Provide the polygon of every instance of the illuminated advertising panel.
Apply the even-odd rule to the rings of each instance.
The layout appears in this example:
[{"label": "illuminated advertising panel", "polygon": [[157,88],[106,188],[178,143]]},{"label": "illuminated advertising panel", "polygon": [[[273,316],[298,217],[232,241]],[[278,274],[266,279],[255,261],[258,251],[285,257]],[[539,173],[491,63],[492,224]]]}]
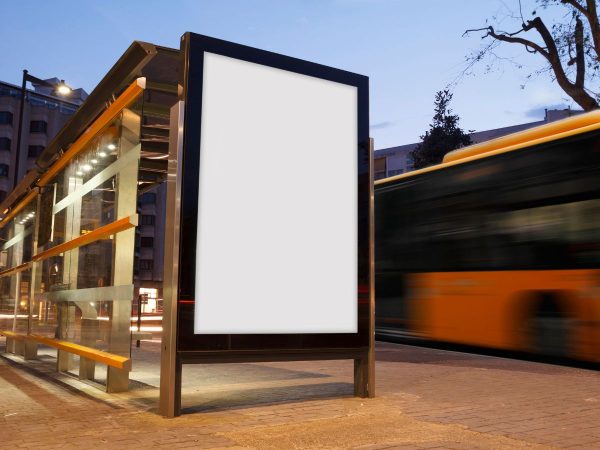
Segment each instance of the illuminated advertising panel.
[{"label": "illuminated advertising panel", "polygon": [[204,59],[199,179],[194,332],[198,334],[253,333],[357,333],[357,328],[357,160],[355,152],[357,135],[357,87],[351,86],[206,52]]},{"label": "illuminated advertising panel", "polygon": [[291,350],[365,348],[368,344],[370,281],[369,249],[370,179],[368,137],[368,79],[360,75],[195,34],[185,34],[183,96],[184,101],[181,208],[178,310],[178,352],[286,349]]}]

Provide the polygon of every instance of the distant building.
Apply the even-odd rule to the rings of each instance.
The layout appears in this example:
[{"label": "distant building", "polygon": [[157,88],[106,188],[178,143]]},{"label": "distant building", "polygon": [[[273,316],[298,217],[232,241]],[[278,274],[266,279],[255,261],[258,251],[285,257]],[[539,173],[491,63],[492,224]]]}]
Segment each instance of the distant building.
[{"label": "distant building", "polygon": [[[376,180],[401,174],[413,170],[413,161],[410,154],[416,147],[419,143],[412,143],[399,146],[381,149],[375,151],[374,160],[374,176]],[[473,144],[479,143],[520,131],[579,114],[584,112],[580,110],[563,109],[565,110],[546,110],[544,120],[477,132],[469,133]]]},{"label": "distant building", "polygon": [[162,312],[164,257],[165,215],[166,205],[166,184],[163,183],[138,197],[138,206],[139,224],[136,230],[134,273],[134,282],[139,298],[143,298],[142,312],[148,314]]},{"label": "distant building", "polygon": [[413,143],[404,145],[377,150],[375,151],[374,162],[374,176],[376,180],[379,179],[393,176],[413,170],[413,162],[411,153],[419,143]]},{"label": "distant building", "polygon": [[[34,166],[36,158],[42,153],[46,146],[61,129],[88,95],[83,89],[74,89],[66,98],[53,95],[52,88],[34,84],[34,90],[27,89],[24,103],[23,126],[19,159],[20,163],[16,164],[17,140],[21,98],[21,87],[0,81],[0,203],[17,182]],[[56,78],[44,80],[51,84],[57,84],[61,81]],[[18,173],[15,173],[15,167],[18,167]]]}]

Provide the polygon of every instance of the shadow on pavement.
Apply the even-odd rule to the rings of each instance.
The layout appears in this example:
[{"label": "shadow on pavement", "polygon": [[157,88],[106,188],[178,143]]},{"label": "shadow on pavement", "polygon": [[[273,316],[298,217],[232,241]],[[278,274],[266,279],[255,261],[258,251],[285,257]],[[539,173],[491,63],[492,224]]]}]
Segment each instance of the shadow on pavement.
[{"label": "shadow on pavement", "polygon": [[[266,406],[278,404],[295,403],[302,401],[333,399],[338,399],[342,397],[353,397],[353,383],[335,382],[310,385],[285,386],[266,388],[237,390],[229,392],[223,391],[204,393],[184,393],[182,401],[183,405],[182,414],[188,414],[201,412],[227,410],[248,408],[256,406]],[[192,404],[193,406],[186,406]]]}]

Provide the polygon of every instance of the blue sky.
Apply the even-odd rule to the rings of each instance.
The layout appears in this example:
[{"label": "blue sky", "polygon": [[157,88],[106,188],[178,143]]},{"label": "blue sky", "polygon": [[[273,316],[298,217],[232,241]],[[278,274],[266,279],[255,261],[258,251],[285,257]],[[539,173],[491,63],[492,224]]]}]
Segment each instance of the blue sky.
[{"label": "blue sky", "polygon": [[[456,79],[465,66],[465,55],[482,45],[479,36],[461,37],[465,29],[483,27],[490,16],[506,17],[510,9],[518,11],[517,0],[431,0],[424,2],[405,0],[208,0],[83,1],[21,2],[4,0],[2,6],[3,24],[0,30],[0,52],[3,56],[0,68],[0,80],[20,84],[22,69],[28,69],[34,76],[64,78],[70,85],[91,91],[133,40],[140,40],[178,48],[180,36],[186,31],[192,31],[356,72],[370,77],[370,103],[371,131],[377,149],[414,142],[427,129],[432,116],[434,93]],[[461,118],[461,126],[468,130],[483,130],[537,120],[543,118],[543,108],[570,104],[563,92],[544,75],[521,88],[529,71],[540,67],[540,57],[528,55],[519,60],[526,66],[521,71],[506,63],[492,73],[485,73],[484,65],[477,67],[474,74],[463,78],[454,89],[453,109]],[[507,46],[500,51],[502,57],[520,56],[523,51],[513,46]],[[533,10],[532,1],[523,0],[524,12]]]}]

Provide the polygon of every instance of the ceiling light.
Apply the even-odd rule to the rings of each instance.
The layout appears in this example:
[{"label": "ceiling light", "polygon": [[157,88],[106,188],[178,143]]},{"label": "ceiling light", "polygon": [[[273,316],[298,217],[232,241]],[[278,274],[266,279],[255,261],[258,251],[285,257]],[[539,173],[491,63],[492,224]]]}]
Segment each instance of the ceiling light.
[{"label": "ceiling light", "polygon": [[116,145],[112,143],[110,144],[108,144],[107,147],[109,150],[114,150],[116,149]]},{"label": "ceiling light", "polygon": [[108,155],[104,152],[102,151],[98,153],[98,156],[103,158],[107,156]]},{"label": "ceiling light", "polygon": [[84,172],[88,172],[92,170],[92,166],[89,164],[84,164],[82,167],[82,168]]}]

